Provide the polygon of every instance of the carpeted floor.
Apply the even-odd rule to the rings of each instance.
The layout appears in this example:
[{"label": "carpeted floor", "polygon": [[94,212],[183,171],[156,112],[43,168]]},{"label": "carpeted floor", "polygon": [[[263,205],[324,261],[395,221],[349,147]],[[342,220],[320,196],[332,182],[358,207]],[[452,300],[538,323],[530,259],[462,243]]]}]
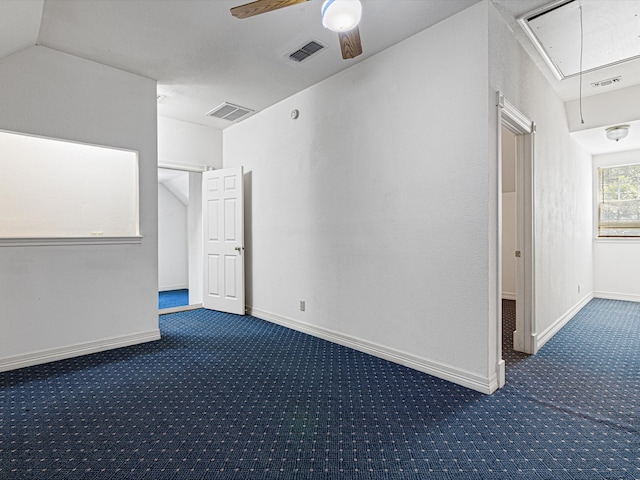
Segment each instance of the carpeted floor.
[{"label": "carpeted floor", "polygon": [[529,357],[529,355],[513,350],[513,333],[516,328],[516,302],[512,300],[502,300],[503,332],[502,346],[503,358],[506,362],[507,368],[512,367],[517,363],[524,359]]},{"label": "carpeted floor", "polygon": [[490,397],[412,370],[251,317],[197,310],[161,316],[161,341],[0,374],[0,479],[370,479],[640,479],[640,304],[594,299],[535,356],[507,357],[507,385]]},{"label": "carpeted floor", "polygon": [[171,308],[176,307],[189,305],[189,300],[188,289],[178,289],[180,290],[175,290],[159,292],[159,309]]}]

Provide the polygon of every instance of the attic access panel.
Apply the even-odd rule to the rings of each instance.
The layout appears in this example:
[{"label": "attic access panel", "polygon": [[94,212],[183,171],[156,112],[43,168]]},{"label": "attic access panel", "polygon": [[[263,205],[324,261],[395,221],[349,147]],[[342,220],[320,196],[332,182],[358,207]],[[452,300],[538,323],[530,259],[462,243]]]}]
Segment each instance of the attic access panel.
[{"label": "attic access panel", "polygon": [[624,62],[640,58],[640,0],[613,1],[609,0],[560,0],[520,17],[518,21],[532,41],[556,77],[560,80],[580,74],[581,34],[580,6],[582,7],[583,73],[597,70]]}]

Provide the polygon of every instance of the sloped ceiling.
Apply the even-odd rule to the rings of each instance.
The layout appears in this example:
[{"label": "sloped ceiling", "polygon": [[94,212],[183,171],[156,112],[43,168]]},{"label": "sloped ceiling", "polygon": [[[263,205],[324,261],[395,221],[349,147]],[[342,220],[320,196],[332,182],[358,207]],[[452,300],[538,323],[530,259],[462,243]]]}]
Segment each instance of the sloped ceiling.
[{"label": "sloped ceiling", "polygon": [[[640,52],[640,0],[491,0],[510,27],[516,37],[535,62],[559,96],[566,102],[578,98],[581,92],[583,97],[601,94],[635,85],[640,84],[640,58],[606,68],[594,68],[609,62],[601,52],[623,45]],[[559,6],[557,14],[537,21],[537,27],[545,30],[544,35],[550,47],[562,49],[563,55],[572,57],[573,64],[580,61],[581,44],[579,7],[583,6],[583,66],[594,70],[583,75],[582,79],[576,75],[559,81],[523,29],[518,23],[519,18],[549,5]],[[592,83],[611,78],[621,76],[623,81],[603,88],[591,87]],[[629,38],[629,31],[635,31],[637,36],[633,39]],[[620,25],[621,20],[625,22],[624,28]],[[631,41],[636,45],[628,45]]]},{"label": "sloped ceiling", "polygon": [[[337,35],[322,27],[320,11],[323,0],[314,0],[243,20],[231,17],[230,8],[241,4],[244,0],[198,0],[176,1],[138,0],[125,1],[103,0],[45,0],[38,44],[158,80],[158,92],[166,97],[158,106],[159,114],[181,120],[222,128],[232,125],[228,121],[205,117],[206,113],[225,101],[259,111],[312,85],[474,4],[478,0],[365,0],[360,30],[365,53],[353,60],[342,60]],[[302,63],[295,63],[288,59],[288,55],[312,39],[318,40],[328,47],[319,54]]]},{"label": "sloped ceiling", "polygon": [[0,59],[34,45],[37,43],[44,5],[44,0],[2,0],[0,3]]},{"label": "sloped ceiling", "polygon": [[183,205],[188,206],[189,204],[189,176],[188,172],[158,168],[158,184],[162,185],[180,201]]},{"label": "sloped ceiling", "polygon": [[640,1],[618,1],[613,8],[611,0],[591,0],[587,2],[572,0],[563,0],[560,4],[545,8],[540,12],[535,11],[521,20],[521,24],[525,27],[552,69],[556,70],[559,78],[567,77],[631,60],[640,57]]},{"label": "sloped ceiling", "polygon": [[[570,104],[577,104],[581,93],[585,104],[595,108],[586,108],[587,125],[578,125],[571,129],[573,138],[586,150],[593,154],[610,153],[640,148],[640,118],[628,116],[633,106],[623,112],[612,104],[607,107],[606,119],[599,114],[599,108],[614,96],[618,105],[622,94],[629,106],[639,105],[636,86],[640,84],[640,58],[603,68],[597,68],[611,62],[617,53],[617,47],[624,46],[628,56],[634,56],[633,52],[640,52],[640,0],[492,0],[518,40],[562,99]],[[542,48],[547,48],[558,62],[571,60],[570,70],[575,74],[575,66],[580,59],[581,45],[583,49],[583,69],[593,69],[581,75],[575,75],[559,80],[554,74],[539,51],[518,22],[519,18],[538,13],[540,9],[547,10],[547,6],[556,7],[556,11],[546,18],[541,17],[532,24]],[[628,137],[618,142],[607,140],[604,127],[620,123],[632,125]],[[604,87],[596,87],[591,84],[619,76],[622,80]],[[580,25],[580,7],[582,7],[582,36]],[[629,34],[635,31],[635,37]]]},{"label": "sloped ceiling", "polygon": [[[389,47],[474,4],[479,0],[363,0],[363,19],[360,25],[364,54],[353,60],[341,60],[336,34],[321,27],[320,10],[323,0],[315,0],[243,20],[234,19],[228,11],[245,0],[0,0],[0,58],[37,44],[158,80],[158,93],[165,97],[157,106],[160,115],[202,125],[223,129],[233,123],[204,116],[207,112],[226,101],[259,111]],[[553,2],[547,0],[491,0],[529,54],[564,101],[574,100],[580,91],[579,78],[556,79],[517,21],[518,17]],[[583,80],[583,96],[596,95],[640,83],[640,59],[586,74]],[[286,57],[311,39],[322,42],[327,48],[303,63],[294,63]],[[640,0],[573,0],[586,7],[613,8],[624,3],[626,10],[640,7]],[[601,22],[597,27],[585,25],[585,32],[597,32],[599,38],[613,38],[618,32],[615,22]],[[556,40],[574,52],[579,41],[573,28],[567,28]],[[590,88],[589,83],[622,74],[623,82],[600,90]],[[599,18],[597,13],[589,13],[585,18]]]}]

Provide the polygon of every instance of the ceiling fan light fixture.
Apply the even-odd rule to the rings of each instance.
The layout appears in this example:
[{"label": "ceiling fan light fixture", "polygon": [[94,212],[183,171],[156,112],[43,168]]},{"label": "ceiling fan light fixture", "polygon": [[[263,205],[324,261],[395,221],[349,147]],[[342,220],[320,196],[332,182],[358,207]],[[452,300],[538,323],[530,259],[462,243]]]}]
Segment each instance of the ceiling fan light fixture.
[{"label": "ceiling fan light fixture", "polygon": [[630,127],[629,125],[619,125],[617,126],[613,126],[606,129],[606,134],[607,138],[613,141],[618,141],[624,138],[628,135]]},{"label": "ceiling fan light fixture", "polygon": [[360,22],[362,11],[362,6],[359,0],[326,0],[322,6],[322,22],[324,27],[336,32],[346,32],[355,28]]}]

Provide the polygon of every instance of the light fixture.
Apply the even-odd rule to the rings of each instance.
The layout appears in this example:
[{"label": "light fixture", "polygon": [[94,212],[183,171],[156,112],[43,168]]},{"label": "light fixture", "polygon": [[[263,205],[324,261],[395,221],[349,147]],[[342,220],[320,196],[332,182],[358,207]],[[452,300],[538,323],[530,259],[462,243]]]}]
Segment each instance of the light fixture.
[{"label": "light fixture", "polygon": [[606,129],[606,135],[608,139],[618,141],[623,138],[624,138],[628,135],[630,127],[629,125],[619,125],[617,126],[610,127]]},{"label": "light fixture", "polygon": [[354,29],[360,21],[362,10],[362,6],[359,0],[326,0],[322,6],[322,22],[324,27],[336,32],[345,32]]}]

